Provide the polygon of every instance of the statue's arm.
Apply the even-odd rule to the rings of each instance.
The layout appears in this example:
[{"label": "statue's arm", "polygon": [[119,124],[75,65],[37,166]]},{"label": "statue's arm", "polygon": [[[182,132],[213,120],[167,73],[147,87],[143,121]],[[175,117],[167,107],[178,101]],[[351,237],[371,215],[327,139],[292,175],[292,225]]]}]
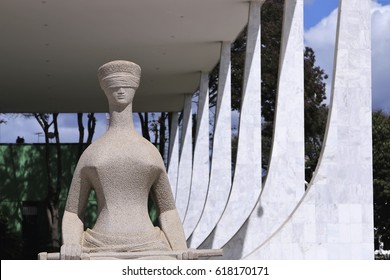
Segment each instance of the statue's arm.
[{"label": "statue's arm", "polygon": [[175,250],[183,250],[187,248],[183,227],[177,211],[168,178],[165,171],[160,174],[152,188],[152,196],[156,206],[159,213],[159,220],[160,226],[162,230],[165,234],[172,249]]},{"label": "statue's arm", "polygon": [[71,258],[76,257],[81,254],[81,238],[84,231],[84,221],[83,223],[84,214],[88,199],[91,188],[87,176],[83,171],[83,165],[81,159],[74,173],[68,196],[65,210],[62,222],[62,231],[63,245],[61,248],[61,254],[66,255],[65,258]]}]

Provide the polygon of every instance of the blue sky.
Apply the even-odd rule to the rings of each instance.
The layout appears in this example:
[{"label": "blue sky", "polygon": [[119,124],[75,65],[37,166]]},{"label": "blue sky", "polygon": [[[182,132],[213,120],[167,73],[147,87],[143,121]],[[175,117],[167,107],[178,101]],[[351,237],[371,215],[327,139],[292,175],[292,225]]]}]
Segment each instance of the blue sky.
[{"label": "blue sky", "polygon": [[[304,6],[304,21],[305,29],[307,29],[317,24],[322,19],[328,16],[333,10],[337,8],[339,0],[304,0],[305,5]],[[390,0],[379,0],[375,2],[377,2],[381,4],[386,5],[390,4]]]},{"label": "blue sky", "polygon": [[[390,113],[390,80],[387,75],[390,71],[390,0],[378,0],[372,2],[372,7],[371,11],[372,17],[372,106],[374,110],[381,109]],[[327,93],[329,94],[332,76],[336,25],[337,21],[337,5],[338,1],[332,0],[305,0],[305,10],[305,44],[313,48],[315,52],[317,65],[324,69],[329,76],[327,83]],[[333,2],[333,8],[329,5]],[[306,19],[309,15],[309,20]]]},{"label": "blue sky", "polygon": [[304,3],[305,3],[304,8],[304,23],[305,29],[307,29],[313,26],[319,22],[322,19],[330,14],[338,5],[338,0],[305,0]]},{"label": "blue sky", "polygon": [[[373,93],[373,110],[381,109],[390,112],[390,80],[388,77],[390,70],[390,0],[375,0],[372,5],[372,41]],[[304,10],[305,44],[313,48],[315,52],[317,61],[317,65],[321,66],[325,71],[331,77],[333,66],[333,57],[335,38],[335,31],[337,15],[336,11],[338,4],[338,0],[305,0]],[[44,138],[40,138],[37,133],[42,131],[37,122],[33,119],[27,119],[23,117],[2,115],[1,118],[6,119],[8,124],[0,124],[0,143],[14,143],[17,137],[20,136],[25,138],[26,143],[42,142]],[[61,142],[78,142],[78,137],[77,118],[75,114],[60,114],[59,122]],[[97,114],[98,121],[96,129],[95,138],[103,134],[106,128],[105,114]],[[330,86],[331,78],[326,81]],[[329,86],[327,86],[327,92],[329,92]]]}]

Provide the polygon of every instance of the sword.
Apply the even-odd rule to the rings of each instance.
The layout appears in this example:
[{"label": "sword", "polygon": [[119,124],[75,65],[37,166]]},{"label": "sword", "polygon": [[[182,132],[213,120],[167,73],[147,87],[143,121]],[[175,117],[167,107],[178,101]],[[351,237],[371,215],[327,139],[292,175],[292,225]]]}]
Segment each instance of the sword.
[{"label": "sword", "polygon": [[[150,257],[168,257],[175,258],[179,260],[195,260],[202,257],[206,257],[223,256],[223,249],[187,249],[189,250],[167,251],[152,251],[130,252],[100,252],[82,253],[80,257],[81,260],[88,260],[111,259],[136,259]],[[62,255],[58,252],[50,253],[42,252],[38,254],[38,260],[60,260]]]}]

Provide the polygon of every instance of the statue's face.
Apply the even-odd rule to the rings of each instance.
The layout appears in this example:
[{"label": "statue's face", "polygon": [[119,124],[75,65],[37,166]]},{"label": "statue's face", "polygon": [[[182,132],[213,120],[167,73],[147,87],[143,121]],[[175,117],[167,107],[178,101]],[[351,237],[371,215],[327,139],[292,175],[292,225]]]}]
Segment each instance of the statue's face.
[{"label": "statue's face", "polygon": [[115,105],[128,105],[132,103],[135,93],[135,88],[129,87],[111,87],[105,90],[105,92],[109,103]]}]

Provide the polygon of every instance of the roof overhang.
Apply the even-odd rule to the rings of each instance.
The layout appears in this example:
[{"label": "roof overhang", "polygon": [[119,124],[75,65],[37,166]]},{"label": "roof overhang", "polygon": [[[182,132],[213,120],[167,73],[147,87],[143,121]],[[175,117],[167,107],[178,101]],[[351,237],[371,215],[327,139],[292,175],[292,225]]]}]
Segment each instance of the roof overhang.
[{"label": "roof overhang", "polygon": [[144,0],[140,1],[118,0],[69,0],[65,1],[55,0],[2,0],[0,6],[0,53],[1,59],[0,82],[0,112],[105,112],[108,108],[104,95],[99,87],[96,74],[98,67],[111,60],[121,59],[135,62],[142,67],[141,83],[134,102],[134,111],[180,111],[183,107],[185,95],[194,93],[199,85],[200,71],[211,71],[219,61],[221,42],[234,40],[247,23],[248,18],[249,2],[240,0]]}]

